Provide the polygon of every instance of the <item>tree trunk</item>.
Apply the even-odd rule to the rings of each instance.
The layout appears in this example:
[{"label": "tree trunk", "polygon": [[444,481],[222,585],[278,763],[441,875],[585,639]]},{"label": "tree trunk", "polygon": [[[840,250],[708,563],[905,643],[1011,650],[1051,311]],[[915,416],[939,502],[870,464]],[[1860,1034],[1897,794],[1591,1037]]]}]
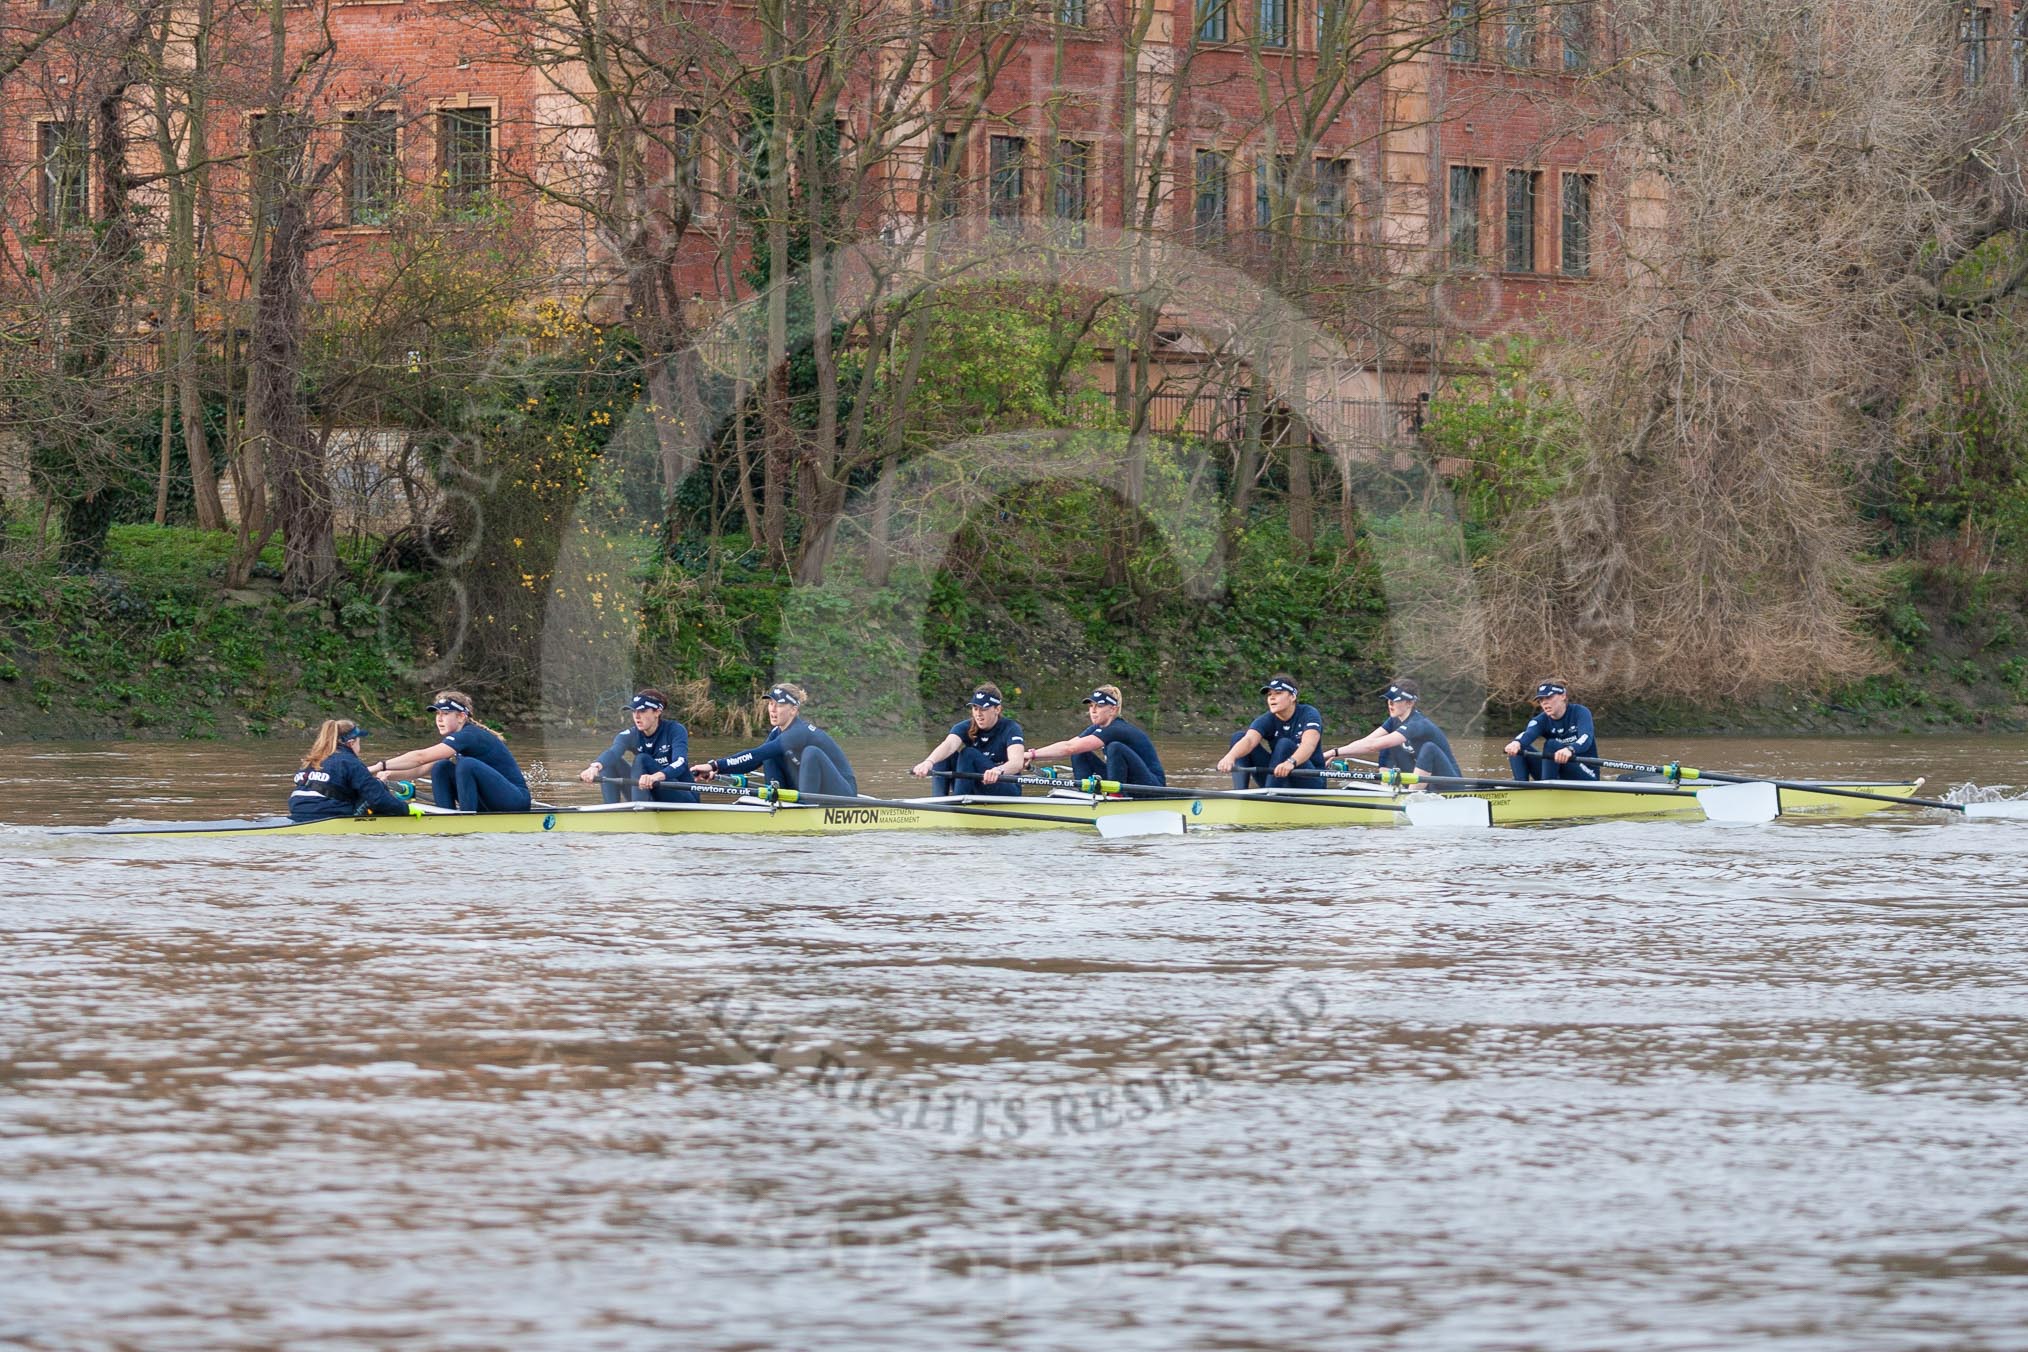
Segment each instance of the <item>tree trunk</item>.
[{"label": "tree trunk", "polygon": [[[307,258],[310,225],[305,194],[293,184],[282,192],[274,209],[260,304],[256,311],[248,382],[262,409],[262,435],[284,547],[284,592],[299,597],[323,595],[338,575],[332,493],[322,439],[311,435],[304,397],[298,381],[305,324],[305,302],[309,285]],[[296,135],[293,130],[277,129],[278,135]]]},{"label": "tree trunk", "polygon": [[892,577],[893,555],[890,536],[895,492],[899,475],[898,462],[890,457],[883,460],[875,491],[866,566],[866,582],[873,587],[885,587]]},{"label": "tree trunk", "polygon": [[1306,437],[1298,435],[1295,427],[1286,422],[1280,422],[1281,434],[1284,441],[1289,475],[1289,508],[1290,530],[1302,553],[1306,555],[1315,544],[1314,486],[1312,477],[1310,448]]}]

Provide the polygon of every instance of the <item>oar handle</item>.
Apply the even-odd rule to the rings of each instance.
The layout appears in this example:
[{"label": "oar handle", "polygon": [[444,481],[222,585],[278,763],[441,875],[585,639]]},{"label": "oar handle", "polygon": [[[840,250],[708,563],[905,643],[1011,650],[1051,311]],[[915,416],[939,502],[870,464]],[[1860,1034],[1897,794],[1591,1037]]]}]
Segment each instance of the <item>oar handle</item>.
[{"label": "oar handle", "polygon": [[1422,782],[1426,777],[1414,771],[1404,771],[1385,767],[1364,771],[1351,769],[1347,760],[1341,758],[1329,761],[1323,774],[1325,778],[1393,785]]},{"label": "oar handle", "polygon": [[[1707,771],[1673,762],[1662,764],[1640,763],[1607,758],[1572,756],[1571,760],[1580,764],[1639,772],[1659,774],[1672,780],[1690,780],[1707,779],[1718,782],[1753,782],[1746,778]],[[1522,753],[1539,756],[1545,753]]]}]

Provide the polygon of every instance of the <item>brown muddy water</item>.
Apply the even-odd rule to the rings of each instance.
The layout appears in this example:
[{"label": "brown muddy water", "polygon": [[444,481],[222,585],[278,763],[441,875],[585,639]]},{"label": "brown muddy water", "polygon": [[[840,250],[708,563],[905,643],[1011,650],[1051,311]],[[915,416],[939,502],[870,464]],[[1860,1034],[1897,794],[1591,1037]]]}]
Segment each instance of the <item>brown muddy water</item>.
[{"label": "brown muddy water", "polygon": [[[1601,824],[1460,834],[1337,828],[1108,842],[1067,833],[794,839],[569,837],[246,841],[104,840],[0,829],[0,1345],[31,1348],[1018,1349],[1887,1349],[2028,1347],[2028,824],[1903,811],[1847,822]],[[282,805],[297,745],[0,744],[0,820],[21,825],[264,814]],[[1732,768],[2028,787],[2028,739],[1606,743],[1611,753]],[[868,792],[901,793],[918,744],[852,744]],[[568,777],[595,747],[515,741],[524,763]],[[1220,746],[1165,742],[1170,766],[1207,768]],[[1458,748],[1472,769],[1496,763],[1479,743]]]}]

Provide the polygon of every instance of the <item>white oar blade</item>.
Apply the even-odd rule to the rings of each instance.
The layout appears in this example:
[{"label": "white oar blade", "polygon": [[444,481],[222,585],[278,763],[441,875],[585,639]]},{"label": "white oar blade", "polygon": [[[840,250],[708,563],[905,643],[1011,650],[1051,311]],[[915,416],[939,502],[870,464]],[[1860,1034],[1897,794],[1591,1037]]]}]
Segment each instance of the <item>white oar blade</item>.
[{"label": "white oar blade", "polygon": [[1779,789],[1771,783],[1753,782],[1703,787],[1697,790],[1697,798],[1708,820],[1739,824],[1749,824],[1771,821],[1780,815]]},{"label": "white oar blade", "polygon": [[1185,819],[1179,812],[1152,810],[1150,811],[1099,816],[1096,820],[1100,835],[1108,840],[1161,834],[1180,835],[1185,833]]},{"label": "white oar blade", "polygon": [[1435,794],[1413,793],[1404,796],[1405,815],[1409,823],[1417,828],[1472,829],[1490,828],[1492,823],[1490,803],[1481,797],[1447,797]]},{"label": "white oar blade", "polygon": [[2028,799],[1969,803],[1964,806],[1964,815],[1968,817],[2006,819],[2028,819]]}]

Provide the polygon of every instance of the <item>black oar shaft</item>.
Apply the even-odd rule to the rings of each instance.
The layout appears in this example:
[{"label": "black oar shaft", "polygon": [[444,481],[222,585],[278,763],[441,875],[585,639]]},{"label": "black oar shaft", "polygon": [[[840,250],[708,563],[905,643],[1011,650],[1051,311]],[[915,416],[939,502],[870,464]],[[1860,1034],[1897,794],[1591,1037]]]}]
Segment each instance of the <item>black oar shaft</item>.
[{"label": "black oar shaft", "polygon": [[1964,813],[1965,805],[1942,800],[1899,796],[1846,789],[1799,781],[1790,781],[1671,765],[1662,766],[1600,758],[1572,757],[1582,763],[1725,783],[1768,783],[1779,789],[1907,806],[1925,807]]},{"label": "black oar shaft", "polygon": [[[1023,775],[1010,778],[1020,784],[1091,792],[1094,787],[1107,794],[1159,801],[1227,798],[1343,809],[1403,811],[1401,805],[1306,796],[1302,789],[1249,791],[1201,790],[1178,786],[1157,786],[1088,779],[1064,781],[1048,777]],[[957,774],[957,778],[979,778],[974,774]]]}]

